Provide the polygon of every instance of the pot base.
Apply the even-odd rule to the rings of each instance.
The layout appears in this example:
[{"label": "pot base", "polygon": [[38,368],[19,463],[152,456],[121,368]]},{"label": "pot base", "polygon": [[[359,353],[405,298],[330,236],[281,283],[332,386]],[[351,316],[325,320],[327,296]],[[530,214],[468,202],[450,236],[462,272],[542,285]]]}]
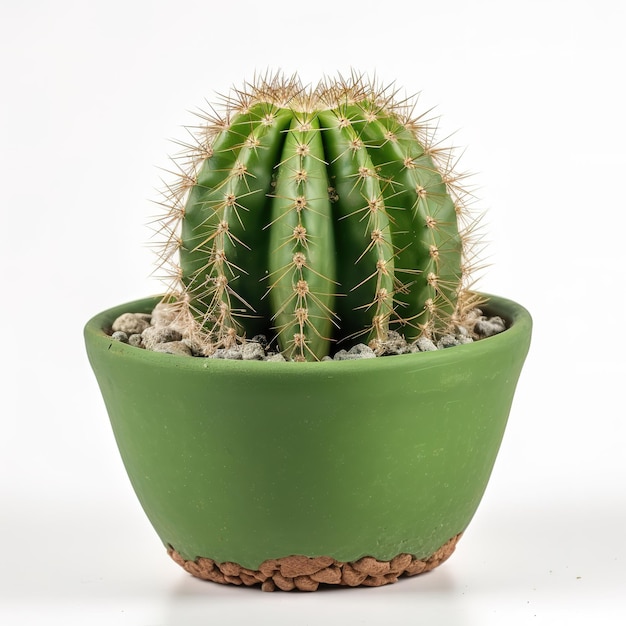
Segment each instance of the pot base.
[{"label": "pot base", "polygon": [[184,559],[171,547],[167,550],[170,557],[190,574],[201,579],[219,583],[250,586],[261,585],[262,591],[289,590],[316,591],[320,585],[363,586],[380,586],[396,582],[400,576],[412,576],[430,571],[448,559],[454,551],[462,532],[448,541],[430,556],[425,559],[418,559],[409,554],[400,554],[389,561],[380,561],[372,557],[364,557],[354,562],[340,562],[330,557],[319,557],[293,556],[266,560],[260,565],[258,570],[251,570],[231,562],[216,563],[213,559],[200,557],[193,561]]}]

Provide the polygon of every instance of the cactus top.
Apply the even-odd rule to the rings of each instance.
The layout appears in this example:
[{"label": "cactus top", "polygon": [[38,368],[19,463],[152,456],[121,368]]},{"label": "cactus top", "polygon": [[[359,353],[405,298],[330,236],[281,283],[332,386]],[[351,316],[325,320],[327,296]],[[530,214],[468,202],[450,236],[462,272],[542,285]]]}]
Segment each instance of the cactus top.
[{"label": "cactus top", "polygon": [[467,219],[466,194],[458,184],[460,176],[452,171],[450,154],[434,142],[427,119],[413,117],[408,101],[397,103],[389,89],[381,89],[359,76],[323,83],[314,89],[303,88],[296,78],[272,77],[236,91],[227,102],[225,116],[205,115],[183,176],[166,194],[170,210],[162,222],[167,240],[160,257],[173,268],[173,282],[165,297],[177,307],[180,324],[210,352],[265,333],[282,352],[296,360],[318,360],[330,352],[337,341],[365,341],[375,345],[385,340],[391,328],[411,338],[441,334],[462,317],[471,299],[467,286],[471,221]]}]

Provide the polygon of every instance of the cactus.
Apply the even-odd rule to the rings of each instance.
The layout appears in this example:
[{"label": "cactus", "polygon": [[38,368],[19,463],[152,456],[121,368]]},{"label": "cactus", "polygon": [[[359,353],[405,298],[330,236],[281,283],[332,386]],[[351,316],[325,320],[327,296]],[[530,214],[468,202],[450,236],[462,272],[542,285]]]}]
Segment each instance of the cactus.
[{"label": "cactus", "polygon": [[395,102],[397,91],[381,88],[359,75],[322,83],[313,89],[303,88],[298,79],[275,76],[255,81],[228,98],[225,115],[205,114],[187,165],[181,165],[180,181],[166,191],[167,216],[161,221],[167,242],[160,252],[163,262],[174,268],[166,300],[173,304],[186,331],[204,345],[206,352],[234,345],[261,333],[273,338],[279,350],[295,360],[319,360],[330,352],[336,342],[357,340],[377,347],[394,329],[411,340],[423,335],[435,338],[460,321],[473,303],[468,281],[473,227],[466,201],[469,196],[459,185],[461,177],[452,171],[450,153],[435,144],[428,120],[413,117],[409,100]]}]

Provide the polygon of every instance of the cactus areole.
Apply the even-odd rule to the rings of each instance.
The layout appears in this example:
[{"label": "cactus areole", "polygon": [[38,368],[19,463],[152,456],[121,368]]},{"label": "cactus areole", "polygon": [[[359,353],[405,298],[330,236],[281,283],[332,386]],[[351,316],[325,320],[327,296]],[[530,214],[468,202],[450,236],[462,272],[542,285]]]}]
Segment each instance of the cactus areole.
[{"label": "cactus areole", "polygon": [[227,99],[224,116],[206,115],[178,184],[168,187],[165,204],[171,209],[162,221],[166,244],[159,252],[173,279],[165,299],[179,307],[179,321],[207,352],[232,345],[263,333],[287,356],[295,360],[319,360],[346,342],[378,344],[394,329],[410,340],[422,335],[437,336],[459,321],[474,302],[468,290],[472,225],[466,200],[469,195],[457,185],[462,176],[452,170],[450,153],[434,142],[428,119],[413,117],[411,106],[360,77],[323,83],[314,89],[303,88],[297,79],[274,78],[257,81]]}]

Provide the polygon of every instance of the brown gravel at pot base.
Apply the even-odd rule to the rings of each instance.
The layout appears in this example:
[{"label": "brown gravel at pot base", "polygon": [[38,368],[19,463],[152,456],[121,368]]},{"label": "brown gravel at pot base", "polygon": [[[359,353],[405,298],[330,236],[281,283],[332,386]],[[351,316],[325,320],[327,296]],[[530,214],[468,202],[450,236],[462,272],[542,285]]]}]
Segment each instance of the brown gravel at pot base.
[{"label": "brown gravel at pot base", "polygon": [[172,559],[192,575],[201,579],[219,583],[250,586],[259,585],[263,591],[283,590],[317,591],[323,585],[362,586],[380,586],[396,582],[400,576],[412,576],[430,571],[441,564],[451,556],[462,534],[458,534],[447,542],[427,559],[418,559],[409,554],[400,554],[389,561],[380,561],[372,557],[366,556],[354,562],[340,562],[330,557],[291,556],[263,561],[258,570],[250,570],[232,562],[217,563],[213,559],[200,557],[193,561],[184,559],[172,547],[167,550]]}]

